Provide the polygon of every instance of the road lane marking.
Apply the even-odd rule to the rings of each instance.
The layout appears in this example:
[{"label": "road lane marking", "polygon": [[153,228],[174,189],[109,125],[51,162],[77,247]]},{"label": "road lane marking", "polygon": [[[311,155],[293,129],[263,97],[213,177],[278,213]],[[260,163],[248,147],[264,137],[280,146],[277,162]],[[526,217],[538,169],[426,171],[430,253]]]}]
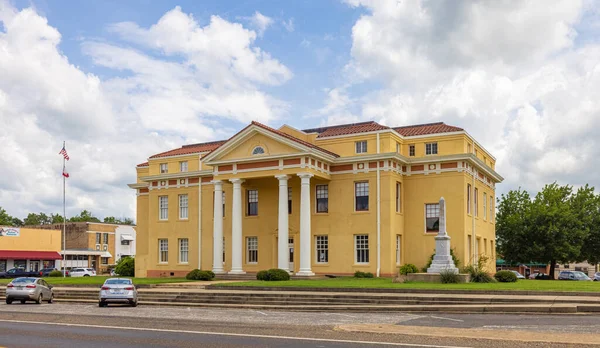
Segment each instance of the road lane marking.
[{"label": "road lane marking", "polygon": [[174,333],[180,333],[204,335],[242,337],[260,338],[305,341],[318,342],[346,343],[355,344],[366,344],[388,346],[418,347],[427,348],[472,348],[467,346],[430,345],[425,344],[405,343],[384,342],[345,340],[341,340],[321,338],[311,338],[287,336],[264,335],[250,334],[226,333],[208,332],[185,330],[158,329],[152,328],[125,327],[85,324],[59,323],[45,322],[15,320],[0,319],[0,322],[23,324],[45,325],[54,326],[81,327],[117,330],[142,331]]},{"label": "road lane marking", "polygon": [[268,316],[269,315],[265,313],[257,310],[254,310],[254,312],[256,312],[264,316]]},{"label": "road lane marking", "polygon": [[342,316],[350,318],[356,318],[355,316],[347,315],[348,314],[336,313],[330,313],[328,314]]},{"label": "road lane marking", "polygon": [[430,316],[431,318],[445,320],[460,322],[464,322],[464,320],[457,319],[444,317],[432,316]]}]

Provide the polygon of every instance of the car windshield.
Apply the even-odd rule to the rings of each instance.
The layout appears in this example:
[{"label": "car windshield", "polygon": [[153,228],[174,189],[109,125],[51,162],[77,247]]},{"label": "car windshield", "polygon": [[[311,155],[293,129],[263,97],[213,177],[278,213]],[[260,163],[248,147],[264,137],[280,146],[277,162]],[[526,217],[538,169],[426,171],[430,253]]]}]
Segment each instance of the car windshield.
[{"label": "car windshield", "polygon": [[33,283],[35,280],[35,278],[17,278],[12,281],[13,284],[20,283],[26,284],[29,283]]},{"label": "car windshield", "polygon": [[132,284],[131,280],[127,279],[109,279],[105,281],[105,284],[110,285],[128,285]]}]

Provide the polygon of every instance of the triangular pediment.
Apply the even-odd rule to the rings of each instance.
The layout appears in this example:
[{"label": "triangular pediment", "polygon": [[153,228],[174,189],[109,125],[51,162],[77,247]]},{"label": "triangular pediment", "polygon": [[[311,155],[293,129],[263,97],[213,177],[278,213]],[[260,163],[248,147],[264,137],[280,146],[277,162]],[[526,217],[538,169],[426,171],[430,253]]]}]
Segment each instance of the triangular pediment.
[{"label": "triangular pediment", "polygon": [[205,160],[208,165],[214,162],[220,162],[253,160],[262,157],[287,156],[295,154],[305,154],[310,152],[311,148],[286,136],[254,124],[252,124],[231,138],[225,143],[206,157]]}]

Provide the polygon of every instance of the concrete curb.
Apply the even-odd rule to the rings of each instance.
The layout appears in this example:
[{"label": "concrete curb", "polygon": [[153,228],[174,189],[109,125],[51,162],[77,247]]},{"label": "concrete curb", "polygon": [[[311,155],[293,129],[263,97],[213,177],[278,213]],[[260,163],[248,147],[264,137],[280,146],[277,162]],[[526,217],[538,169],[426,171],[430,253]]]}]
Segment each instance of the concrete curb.
[{"label": "concrete curb", "polygon": [[356,292],[369,293],[409,293],[432,294],[465,294],[488,295],[511,295],[534,296],[579,296],[600,297],[600,285],[598,292],[579,292],[557,291],[543,291],[521,290],[464,290],[442,289],[409,289],[387,288],[346,288],[292,287],[266,287],[244,286],[224,286],[208,285],[204,288],[208,290],[223,290],[246,291],[250,290],[259,291],[286,291],[331,292],[347,292],[352,293]]}]

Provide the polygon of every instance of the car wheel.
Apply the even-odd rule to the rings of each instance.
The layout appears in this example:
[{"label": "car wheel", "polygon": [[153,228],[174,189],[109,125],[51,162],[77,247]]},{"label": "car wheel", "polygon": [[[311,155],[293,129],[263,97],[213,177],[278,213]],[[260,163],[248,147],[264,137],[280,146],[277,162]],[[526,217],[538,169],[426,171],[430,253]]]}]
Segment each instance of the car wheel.
[{"label": "car wheel", "polygon": [[99,307],[106,307],[107,305],[107,303],[103,301],[99,301]]},{"label": "car wheel", "polygon": [[87,274],[82,275],[85,277],[89,277],[91,275]]},{"label": "car wheel", "polygon": [[43,299],[43,297],[41,293],[36,300],[36,302],[35,300],[36,304],[41,304]]},{"label": "car wheel", "polygon": [[49,304],[53,303],[53,300],[54,296],[52,293],[48,301]]},{"label": "car wheel", "polygon": [[12,299],[10,299],[6,298],[6,304],[12,304]]},{"label": "car wheel", "polygon": [[25,304],[26,302],[26,300],[21,300],[21,302],[20,300],[21,304]]},{"label": "car wheel", "polygon": [[137,307],[137,301],[133,301],[135,302],[131,302],[131,306],[133,307]]}]

